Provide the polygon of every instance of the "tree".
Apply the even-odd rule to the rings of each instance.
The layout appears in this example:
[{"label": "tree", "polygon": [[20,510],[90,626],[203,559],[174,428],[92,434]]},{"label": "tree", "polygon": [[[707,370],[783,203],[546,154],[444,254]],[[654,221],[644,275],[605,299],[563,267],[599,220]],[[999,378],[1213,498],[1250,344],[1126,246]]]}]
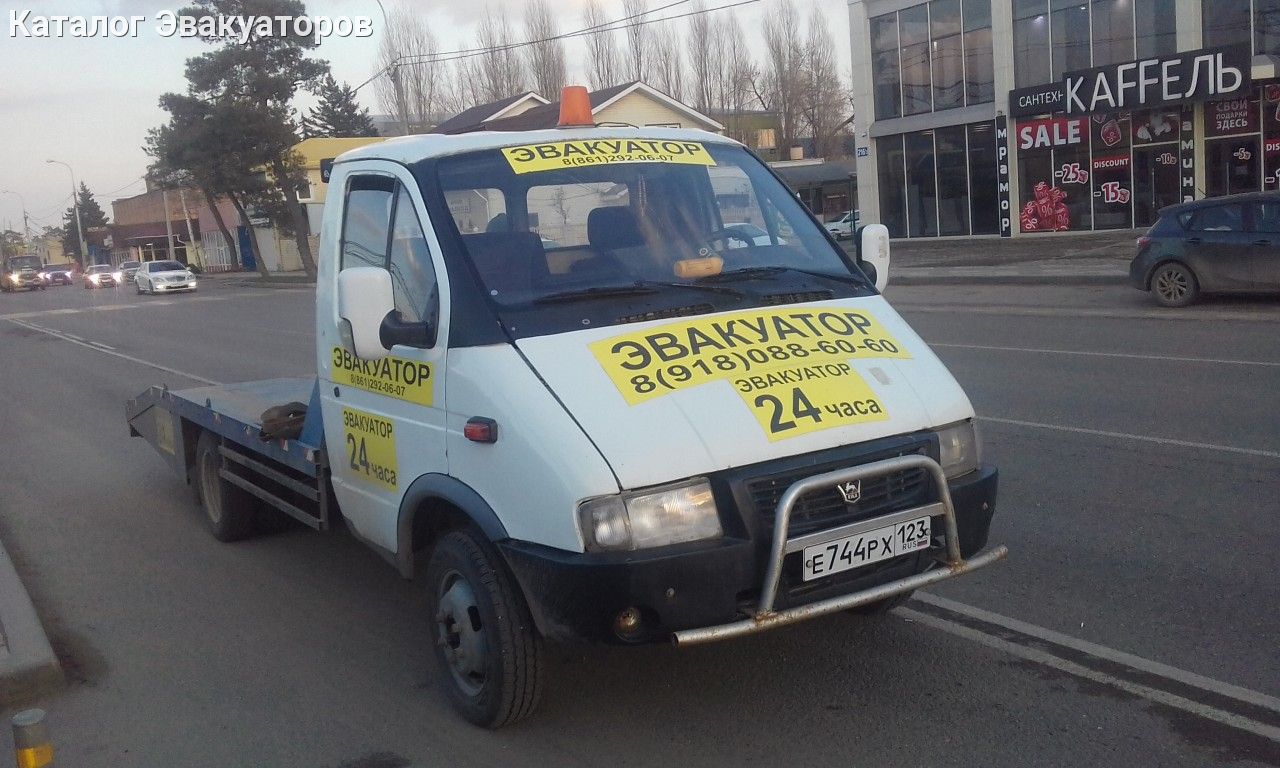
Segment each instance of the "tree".
[{"label": "tree", "polygon": [[[267,157],[264,164],[283,203],[304,269],[314,279],[316,269],[309,242],[306,212],[298,198],[298,188],[303,181],[296,156],[291,149],[297,138],[290,104],[299,88],[312,87],[329,71],[326,62],[307,57],[319,44],[313,36],[298,34],[294,24],[279,21],[270,34],[262,34],[257,24],[248,29],[248,38],[241,38],[240,31],[215,27],[214,34],[200,37],[203,42],[217,46],[214,50],[187,60],[186,69],[190,95],[210,103],[221,102],[256,111],[243,125],[258,132],[253,135],[239,137],[241,143],[257,144]],[[305,5],[299,0],[252,0],[252,12],[259,18],[298,18],[306,15]],[[183,16],[237,16],[245,13],[246,0],[194,0],[195,5],[180,11]]]},{"label": "tree", "polygon": [[599,0],[588,0],[583,12],[583,26],[590,31],[585,34],[588,59],[586,63],[588,82],[592,90],[599,90],[617,84],[619,69],[617,50],[612,29],[607,27],[609,22]]},{"label": "tree", "polygon": [[[87,246],[89,239],[89,231],[94,228],[106,227],[108,223],[107,216],[86,185],[81,181],[77,194],[80,221],[84,229],[84,240]],[[74,206],[68,206],[63,215],[63,230],[62,245],[64,254],[74,254],[82,266],[88,265],[89,254],[81,253],[80,244],[80,235]]]},{"label": "tree", "polygon": [[361,107],[356,101],[354,92],[348,84],[339,84],[331,74],[326,74],[321,80],[315,92],[320,102],[302,118],[302,133],[305,138],[318,137],[372,137],[378,135],[367,108]]},{"label": "tree", "polygon": [[684,100],[684,62],[682,54],[682,38],[679,30],[670,22],[664,22],[652,40],[652,61],[651,74],[654,84],[660,90],[678,100]]},{"label": "tree", "polygon": [[848,122],[845,117],[849,110],[850,102],[843,87],[835,52],[835,45],[816,4],[811,11],[807,32],[801,52],[796,95],[797,111],[801,130],[813,137],[815,154],[820,157],[840,157],[844,147],[839,140],[839,131]]},{"label": "tree", "polygon": [[527,90],[524,74],[516,47],[517,43],[509,17],[495,13],[492,8],[486,8],[477,30],[477,47],[483,49],[483,53],[477,54],[480,91],[480,99],[485,102],[501,100]]},{"label": "tree", "polygon": [[[441,113],[450,109],[447,81],[448,70],[445,63],[436,61],[439,51],[438,41],[427,25],[425,15],[409,6],[393,8],[389,15],[388,26],[379,47],[379,70],[396,71],[390,76],[377,78],[375,87],[381,107],[398,119],[403,114],[409,123],[411,134],[415,129],[424,130],[437,121]],[[399,76],[400,88],[398,92],[393,78]]]},{"label": "tree", "polygon": [[755,92],[763,107],[778,113],[781,131],[779,146],[784,153],[794,144],[798,127],[800,70],[803,62],[802,37],[797,12],[791,0],[781,0],[766,16],[764,22],[765,56],[763,70],[753,85]]},{"label": "tree", "polygon": [[23,234],[13,230],[7,229],[0,233],[0,256],[6,257],[20,255],[24,254],[28,252],[28,245]]},{"label": "tree", "polygon": [[652,34],[649,25],[644,23],[644,17],[648,12],[647,0],[623,0],[623,16],[629,20],[626,30],[626,56],[624,71],[629,81],[645,81],[649,72],[651,61]]},{"label": "tree", "polygon": [[563,41],[556,38],[559,33],[556,18],[547,0],[531,0],[524,10],[524,35],[527,44],[524,48],[528,77],[536,91],[549,98],[556,98],[566,83],[565,55]]}]

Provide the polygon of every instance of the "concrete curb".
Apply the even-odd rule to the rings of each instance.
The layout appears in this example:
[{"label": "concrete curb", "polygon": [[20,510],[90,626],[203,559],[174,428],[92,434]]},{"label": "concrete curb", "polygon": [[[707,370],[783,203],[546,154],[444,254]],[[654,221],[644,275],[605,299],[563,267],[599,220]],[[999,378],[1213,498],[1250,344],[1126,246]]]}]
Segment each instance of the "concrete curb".
[{"label": "concrete curb", "polygon": [[1127,285],[1127,275],[1117,274],[1081,274],[1077,275],[1049,274],[902,274],[908,270],[903,270],[895,273],[891,272],[890,285],[1062,285],[1069,286],[1092,285]]},{"label": "concrete curb", "polygon": [[46,693],[62,686],[65,680],[60,664],[50,644],[25,587],[21,581],[7,552],[0,545],[0,703],[6,706],[31,701]]}]

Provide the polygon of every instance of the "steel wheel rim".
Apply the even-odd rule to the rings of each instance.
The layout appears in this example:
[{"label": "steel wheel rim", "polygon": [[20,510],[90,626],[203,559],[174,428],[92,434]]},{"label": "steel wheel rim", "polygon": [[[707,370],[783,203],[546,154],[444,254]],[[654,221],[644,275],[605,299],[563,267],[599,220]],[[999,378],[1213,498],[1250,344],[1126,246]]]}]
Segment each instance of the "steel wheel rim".
[{"label": "steel wheel rim", "polygon": [[441,582],[438,595],[436,616],[438,643],[455,684],[469,696],[477,696],[485,686],[488,651],[478,605],[472,587],[458,571],[449,571]]},{"label": "steel wheel rim", "polygon": [[221,519],[220,494],[217,463],[214,459],[214,452],[207,452],[202,456],[200,476],[206,513],[216,525]]},{"label": "steel wheel rim", "polygon": [[1162,272],[1157,279],[1157,290],[1165,299],[1174,300],[1182,298],[1189,292],[1189,282],[1186,276],[1180,270],[1170,269]]}]

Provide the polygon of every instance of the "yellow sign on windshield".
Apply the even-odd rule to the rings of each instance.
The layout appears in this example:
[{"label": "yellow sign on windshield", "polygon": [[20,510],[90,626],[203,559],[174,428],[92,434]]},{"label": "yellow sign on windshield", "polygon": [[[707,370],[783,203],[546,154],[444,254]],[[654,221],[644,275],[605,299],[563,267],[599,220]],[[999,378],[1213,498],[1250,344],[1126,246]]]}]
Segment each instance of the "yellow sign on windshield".
[{"label": "yellow sign on windshield", "polygon": [[709,166],[716,166],[715,162],[701,142],[677,140],[635,139],[597,139],[593,140],[567,140],[505,148],[501,151],[516,174],[620,163],[664,163]]}]

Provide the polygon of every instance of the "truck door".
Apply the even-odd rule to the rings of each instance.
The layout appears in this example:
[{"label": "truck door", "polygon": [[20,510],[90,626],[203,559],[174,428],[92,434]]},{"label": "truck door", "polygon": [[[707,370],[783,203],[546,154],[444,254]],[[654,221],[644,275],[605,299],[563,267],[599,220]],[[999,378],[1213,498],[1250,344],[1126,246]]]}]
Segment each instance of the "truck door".
[{"label": "truck door", "polygon": [[335,300],[319,302],[317,331],[321,339],[320,375],[326,437],[334,490],[344,516],[361,537],[393,553],[397,547],[397,522],[400,500],[411,481],[426,473],[446,473],[444,375],[448,333],[448,289],[440,250],[415,181],[404,168],[390,162],[362,162],[357,169],[337,177],[343,190],[330,189],[330,202],[345,201],[339,227],[337,246],[325,252],[325,257],[337,259],[333,269],[321,271],[322,279],[332,281],[321,293],[333,297],[338,273],[345,268],[373,266],[391,272],[395,309],[402,322],[427,322],[436,331],[433,345],[423,348],[398,345],[382,360],[361,360],[345,342]]}]

